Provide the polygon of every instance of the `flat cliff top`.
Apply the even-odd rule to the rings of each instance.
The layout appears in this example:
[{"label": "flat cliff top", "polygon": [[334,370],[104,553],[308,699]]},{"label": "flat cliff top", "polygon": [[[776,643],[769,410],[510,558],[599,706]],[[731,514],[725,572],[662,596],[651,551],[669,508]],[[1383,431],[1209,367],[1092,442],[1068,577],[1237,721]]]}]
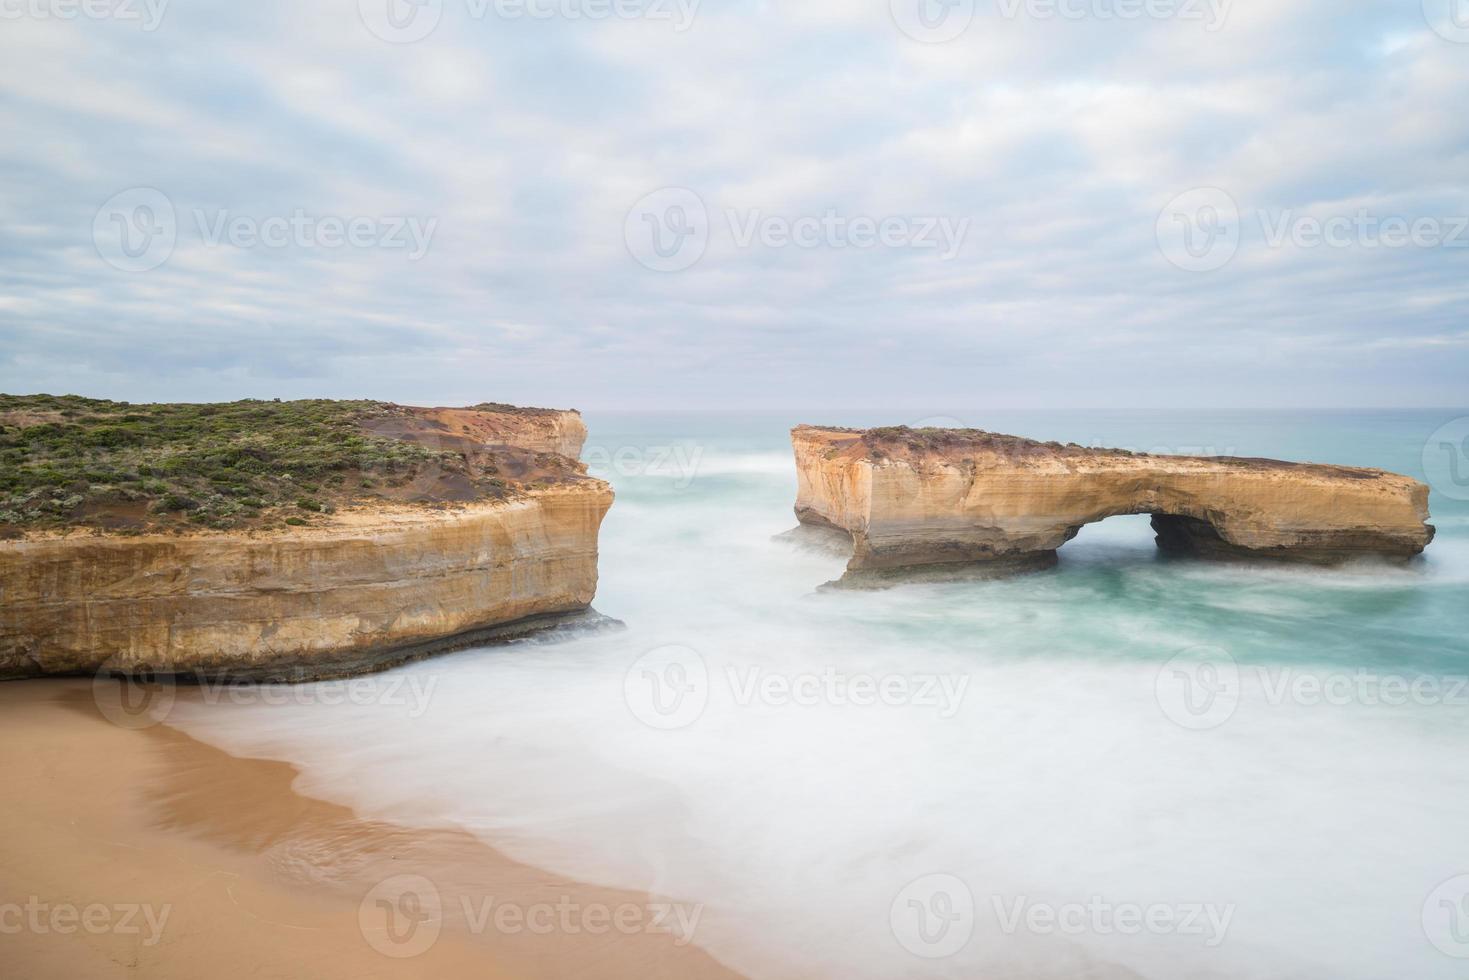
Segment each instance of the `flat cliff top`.
[{"label": "flat cliff top", "polygon": [[1123,449],[1085,447],[1074,443],[1045,442],[977,429],[912,428],[901,426],[864,429],[802,425],[791,430],[795,444],[815,447],[826,459],[866,460],[878,465],[891,460],[921,468],[935,465],[998,467],[1026,470],[1111,471],[1137,469],[1181,472],[1210,470],[1328,481],[1380,481],[1397,487],[1417,484],[1410,478],[1378,469],[1233,456],[1205,457],[1139,453]]},{"label": "flat cliff top", "polygon": [[398,512],[511,500],[547,488],[591,480],[575,456],[585,431],[576,413],[487,403],[469,408],[419,408],[365,400],[244,401],[197,404],[133,404],[69,396],[0,394],[0,539],[86,528],[113,533],[302,529],[361,519],[363,512]]}]

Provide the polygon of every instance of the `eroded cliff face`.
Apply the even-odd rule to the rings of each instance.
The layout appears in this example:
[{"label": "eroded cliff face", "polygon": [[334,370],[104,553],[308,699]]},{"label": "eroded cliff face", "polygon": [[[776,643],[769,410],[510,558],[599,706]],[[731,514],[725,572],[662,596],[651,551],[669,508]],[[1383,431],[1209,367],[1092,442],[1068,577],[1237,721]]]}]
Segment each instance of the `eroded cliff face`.
[{"label": "eroded cliff face", "polygon": [[587,429],[579,413],[573,410],[535,409],[501,405],[470,408],[431,408],[403,407],[399,418],[379,421],[369,428],[373,431],[436,446],[508,446],[536,453],[558,454],[574,459],[579,457],[587,435]]},{"label": "eroded cliff face", "polygon": [[971,430],[843,430],[802,426],[792,431],[799,484],[796,514],[803,524],[838,528],[852,535],[851,573],[985,562],[995,569],[1037,567],[1054,562],[1056,549],[1086,524],[1119,514],[1151,513],[1161,548],[1212,557],[1251,557],[1330,563],[1366,555],[1403,560],[1423,551],[1434,531],[1426,522],[1428,487],[1409,478],[1378,470],[1251,459],[1159,456],[1045,443]]},{"label": "eroded cliff face", "polygon": [[[575,462],[586,429],[576,413],[503,411],[407,409],[404,413],[458,439],[485,438],[483,457],[470,463],[518,471],[492,498],[462,499],[463,473],[400,482],[420,497],[351,504],[332,514],[314,515],[310,526],[216,532],[107,534],[93,530],[34,533],[0,543],[0,678],[140,668],[190,675],[296,681],[362,673],[444,649],[518,635],[586,616],[597,585],[597,531],[613,500],[612,489]],[[456,495],[433,496],[448,486]]]}]

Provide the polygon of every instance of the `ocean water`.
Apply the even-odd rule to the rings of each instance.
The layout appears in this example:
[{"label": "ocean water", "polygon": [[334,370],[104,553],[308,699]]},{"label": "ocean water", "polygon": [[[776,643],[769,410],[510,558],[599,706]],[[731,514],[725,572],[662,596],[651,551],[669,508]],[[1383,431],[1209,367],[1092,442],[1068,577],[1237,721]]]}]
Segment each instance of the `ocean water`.
[{"label": "ocean water", "polygon": [[[515,858],[590,882],[648,890],[699,910],[693,940],[732,968],[759,977],[1463,977],[1468,960],[1469,868],[1469,501],[1432,454],[1451,451],[1432,433],[1468,411],[1360,413],[869,413],[591,417],[587,459],[618,491],[603,530],[598,608],[629,628],[557,642],[468,651],[399,668],[396,695],[325,703],[177,703],[167,721],[233,753],[286,760],[302,768],[299,790],[404,824],[464,827]],[[1248,455],[1379,466],[1423,478],[1426,458],[1437,484],[1430,504],[1439,537],[1411,568],[1364,564],[1342,569],[1239,567],[1159,558],[1145,517],[1117,517],[1082,530],[1054,570],[1006,581],[911,585],[878,592],[816,591],[841,573],[844,560],[771,539],[791,526],[795,485],[786,429],[799,421],[839,424],[966,424],[1042,438],[1155,451]]]}]

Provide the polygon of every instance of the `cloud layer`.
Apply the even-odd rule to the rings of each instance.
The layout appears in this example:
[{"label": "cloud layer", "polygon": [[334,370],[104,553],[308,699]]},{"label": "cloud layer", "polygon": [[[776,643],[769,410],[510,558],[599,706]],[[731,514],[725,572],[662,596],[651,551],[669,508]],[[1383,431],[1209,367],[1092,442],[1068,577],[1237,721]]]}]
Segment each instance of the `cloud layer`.
[{"label": "cloud layer", "polygon": [[433,402],[500,400],[588,407],[1239,405],[1462,405],[1469,371],[1469,229],[1469,35],[1458,41],[1448,3],[1347,4],[1316,0],[824,0],[782,4],[742,0],[336,0],[320,4],[107,0],[86,16],[66,0],[0,0],[0,167],[0,391],[75,391],[136,400],[360,395]]}]

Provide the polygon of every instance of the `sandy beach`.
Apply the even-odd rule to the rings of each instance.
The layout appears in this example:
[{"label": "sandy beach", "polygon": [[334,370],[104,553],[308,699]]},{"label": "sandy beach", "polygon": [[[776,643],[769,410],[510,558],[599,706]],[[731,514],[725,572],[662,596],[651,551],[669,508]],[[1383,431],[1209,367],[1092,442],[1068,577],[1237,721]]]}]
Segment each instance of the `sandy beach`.
[{"label": "sandy beach", "polygon": [[36,980],[125,977],[192,978],[600,977],[676,978],[732,976],[694,943],[699,909],[654,896],[585,885],[510,860],[465,832],[405,828],[355,817],[349,809],[300,795],[291,788],[297,771],[286,763],[233,757],[163,725],[132,729],[112,724],[98,711],[89,679],[0,683],[0,781],[8,789],[0,817],[0,936],[6,977]]}]

